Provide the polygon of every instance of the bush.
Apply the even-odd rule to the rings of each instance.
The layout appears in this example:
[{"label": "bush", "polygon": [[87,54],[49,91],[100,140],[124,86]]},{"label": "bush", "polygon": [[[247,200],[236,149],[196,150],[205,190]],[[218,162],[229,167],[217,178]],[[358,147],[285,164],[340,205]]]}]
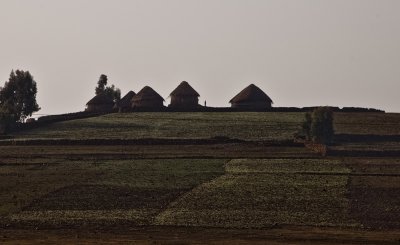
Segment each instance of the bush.
[{"label": "bush", "polygon": [[307,140],[311,140],[316,143],[328,144],[332,143],[333,139],[334,132],[333,125],[333,113],[331,108],[326,107],[321,107],[314,109],[313,113],[307,113],[305,116],[305,120],[302,125],[302,130]]}]

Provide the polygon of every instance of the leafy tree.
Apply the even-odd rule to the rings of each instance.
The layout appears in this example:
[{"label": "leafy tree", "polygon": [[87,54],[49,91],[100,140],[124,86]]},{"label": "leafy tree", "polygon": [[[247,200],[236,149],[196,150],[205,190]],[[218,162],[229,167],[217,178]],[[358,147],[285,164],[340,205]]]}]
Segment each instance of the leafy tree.
[{"label": "leafy tree", "polygon": [[307,140],[311,140],[317,143],[328,144],[332,143],[334,134],[333,123],[333,113],[331,109],[327,107],[321,107],[314,109],[313,113],[307,113],[305,117],[305,121],[303,122],[302,129],[305,135]]},{"label": "leafy tree", "polygon": [[101,75],[99,79],[98,84],[98,85],[95,89],[96,95],[98,95],[104,92],[105,91],[108,79],[106,75],[102,74]]},{"label": "leafy tree", "polygon": [[102,74],[99,79],[97,87],[95,89],[96,95],[98,95],[102,93],[104,93],[114,100],[114,102],[120,100],[121,96],[121,91],[113,85],[109,86],[106,86],[108,81],[108,77],[106,75]]},{"label": "leafy tree", "polygon": [[114,102],[116,102],[120,100],[121,98],[121,92],[119,88],[117,88],[113,85],[106,87],[105,91],[104,91],[108,96],[112,98]]},{"label": "leafy tree", "polygon": [[32,113],[40,110],[36,100],[37,89],[37,85],[29,71],[18,70],[11,72],[9,80],[5,84],[3,88],[0,88],[0,105],[4,114],[7,114],[14,121],[24,121],[27,117],[32,115]]}]

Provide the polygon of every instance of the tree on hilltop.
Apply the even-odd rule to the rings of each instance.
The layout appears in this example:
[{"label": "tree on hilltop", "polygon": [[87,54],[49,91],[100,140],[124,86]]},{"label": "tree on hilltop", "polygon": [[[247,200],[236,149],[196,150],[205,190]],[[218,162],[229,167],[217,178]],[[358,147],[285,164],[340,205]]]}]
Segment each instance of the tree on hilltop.
[{"label": "tree on hilltop", "polygon": [[34,80],[32,75],[27,71],[20,70],[16,70],[11,72],[9,80],[5,83],[4,87],[0,88],[0,105],[2,113],[7,115],[11,120],[15,122],[19,121],[23,122],[26,118],[32,115],[32,113],[36,112],[40,110],[40,108],[36,101],[37,89],[36,81]]},{"label": "tree on hilltop", "polygon": [[108,86],[107,87],[108,78],[106,75],[102,74],[101,75],[97,84],[98,84],[95,90],[96,95],[98,95],[104,93],[111,98],[115,102],[119,101],[121,97],[121,93],[120,89],[115,87],[114,85]]},{"label": "tree on hilltop", "polygon": [[96,88],[95,87],[95,91],[96,95],[98,95],[104,92],[105,91],[108,79],[108,77],[106,75],[102,74],[101,75],[97,84],[98,84]]}]

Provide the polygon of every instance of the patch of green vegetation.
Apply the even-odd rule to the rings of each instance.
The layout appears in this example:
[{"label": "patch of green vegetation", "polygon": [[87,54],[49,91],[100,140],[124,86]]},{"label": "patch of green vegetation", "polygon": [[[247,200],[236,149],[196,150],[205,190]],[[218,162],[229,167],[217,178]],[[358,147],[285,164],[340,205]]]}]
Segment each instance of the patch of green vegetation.
[{"label": "patch of green vegetation", "polygon": [[65,225],[70,226],[74,224],[91,223],[98,225],[103,223],[109,226],[114,224],[118,225],[122,223],[127,222],[139,225],[145,225],[160,211],[157,209],[138,209],[120,210],[114,209],[112,210],[55,210],[33,211],[23,211],[10,216],[11,220],[18,222],[25,222],[29,223],[33,221],[37,224],[56,225]]},{"label": "patch of green vegetation", "polygon": [[[50,159],[42,159],[43,163],[36,159],[28,160],[24,165],[19,164],[15,165],[9,162],[0,166],[0,216],[12,218],[15,222],[33,219],[34,222],[46,222],[47,216],[62,220],[79,219],[81,212],[84,217],[92,217],[96,213],[89,210],[97,210],[97,213],[107,213],[104,217],[113,217],[117,220],[124,216],[132,222],[139,219],[141,224],[145,221],[149,223],[155,214],[178,196],[192,188],[219,176],[224,173],[224,160],[195,159],[123,160],[96,160],[90,159],[70,160],[66,159],[50,163]],[[45,220],[35,220],[41,217]],[[62,214],[59,218],[56,214]],[[134,217],[137,212],[138,217]]]},{"label": "patch of green vegetation", "polygon": [[342,161],[338,159],[328,159],[323,159],[234,159],[228,162],[225,166],[228,173],[256,173],[254,174],[261,173],[331,173],[329,174],[338,173],[350,173],[350,169],[343,165]]},{"label": "patch of green vegetation", "polygon": [[334,128],[336,134],[361,134],[384,135],[400,135],[400,113],[334,113]]},{"label": "patch of green vegetation", "polygon": [[[291,160],[234,160],[226,164],[227,174],[202,185],[173,202],[165,211],[157,216],[155,223],[165,225],[183,225],[246,228],[257,228],[270,227],[277,224],[338,226],[352,226],[356,223],[348,215],[349,200],[346,198],[348,175],[334,175],[334,173],[349,173],[348,169],[337,161],[321,160],[318,165],[318,160],[297,160],[291,163]],[[298,174],[310,171],[315,173]],[[326,172],[332,173],[327,175]]]},{"label": "patch of green vegetation", "polygon": [[18,138],[73,139],[127,139],[150,138],[209,138],[217,136],[222,136],[233,138],[252,140],[283,140],[292,139],[294,133],[298,131],[304,115],[303,113],[263,113],[251,112],[229,113],[164,113],[124,113],[110,114],[98,117],[56,123],[43,127],[18,133],[14,136]]},{"label": "patch of green vegetation", "polygon": [[143,188],[182,189],[190,189],[204,182],[220,176],[224,173],[224,169],[223,165],[225,161],[220,159],[215,160],[211,159],[162,159],[158,160],[135,160],[105,161],[97,166],[98,170],[105,174],[101,180],[96,180],[95,184],[116,185],[121,185],[145,189]]}]

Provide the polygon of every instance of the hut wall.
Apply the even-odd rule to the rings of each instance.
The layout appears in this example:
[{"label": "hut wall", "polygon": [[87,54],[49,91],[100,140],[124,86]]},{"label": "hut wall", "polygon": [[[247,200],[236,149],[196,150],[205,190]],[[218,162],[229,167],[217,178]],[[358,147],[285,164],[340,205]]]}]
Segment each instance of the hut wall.
[{"label": "hut wall", "polygon": [[117,108],[119,112],[127,112],[131,111],[131,107],[129,106],[120,106]]},{"label": "hut wall", "polygon": [[159,100],[141,100],[137,101],[133,101],[132,106],[134,108],[162,108],[163,106],[163,101]]},{"label": "hut wall", "polygon": [[268,102],[240,102],[238,103],[232,103],[231,107],[233,108],[248,109],[268,109],[272,108],[272,104]]},{"label": "hut wall", "polygon": [[91,104],[87,106],[86,111],[93,112],[108,112],[113,110],[113,105],[109,104],[111,105],[105,104]]},{"label": "hut wall", "polygon": [[199,101],[197,96],[171,96],[171,100],[170,105],[172,107],[197,107],[198,105],[198,101]]}]

